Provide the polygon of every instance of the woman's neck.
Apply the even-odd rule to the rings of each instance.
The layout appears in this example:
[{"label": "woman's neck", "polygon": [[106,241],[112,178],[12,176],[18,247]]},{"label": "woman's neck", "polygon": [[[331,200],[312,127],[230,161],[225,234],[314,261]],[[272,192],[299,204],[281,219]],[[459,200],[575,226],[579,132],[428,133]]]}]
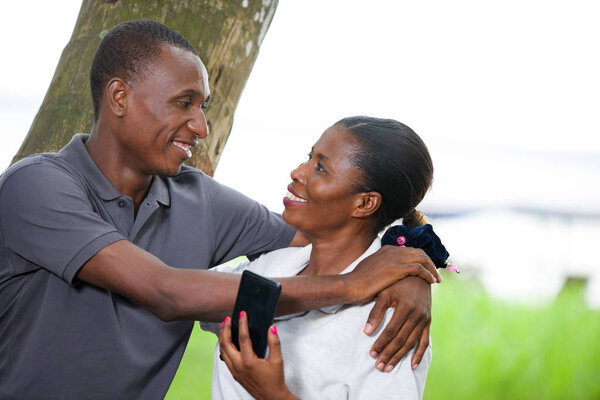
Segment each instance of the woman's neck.
[{"label": "woman's neck", "polygon": [[370,230],[364,230],[345,233],[341,232],[334,236],[328,234],[326,239],[322,239],[318,237],[311,236],[312,243],[312,247],[309,264],[299,275],[333,275],[341,272],[365,252],[369,247],[375,238]]}]

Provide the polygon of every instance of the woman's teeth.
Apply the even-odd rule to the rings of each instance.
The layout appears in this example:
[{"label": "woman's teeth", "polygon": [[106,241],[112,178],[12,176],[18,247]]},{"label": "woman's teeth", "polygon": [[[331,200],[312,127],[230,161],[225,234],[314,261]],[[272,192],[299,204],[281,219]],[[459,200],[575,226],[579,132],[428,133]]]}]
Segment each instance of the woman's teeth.
[{"label": "woman's teeth", "polygon": [[290,192],[288,191],[286,196],[288,199],[293,201],[306,203],[307,201],[307,200],[300,198],[294,195]]}]

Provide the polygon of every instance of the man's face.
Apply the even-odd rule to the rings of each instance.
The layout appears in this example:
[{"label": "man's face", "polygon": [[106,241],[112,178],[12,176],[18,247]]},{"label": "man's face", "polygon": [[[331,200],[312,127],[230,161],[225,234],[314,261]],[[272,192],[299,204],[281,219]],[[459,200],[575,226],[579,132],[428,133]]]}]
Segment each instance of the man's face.
[{"label": "man's face", "polygon": [[188,51],[178,48],[165,45],[160,55],[144,78],[128,82],[127,111],[123,118],[123,130],[119,135],[120,144],[125,167],[136,174],[172,176],[179,173],[182,163],[191,156],[193,148],[197,142],[207,136],[208,128],[203,110],[210,95],[206,70],[199,57]]}]

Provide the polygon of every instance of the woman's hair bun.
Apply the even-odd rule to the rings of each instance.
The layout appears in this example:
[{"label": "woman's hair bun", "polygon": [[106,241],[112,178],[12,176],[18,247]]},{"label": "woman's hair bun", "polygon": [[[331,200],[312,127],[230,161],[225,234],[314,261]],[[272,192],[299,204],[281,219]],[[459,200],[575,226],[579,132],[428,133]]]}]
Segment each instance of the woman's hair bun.
[{"label": "woman's hair bun", "polygon": [[419,211],[415,209],[411,209],[402,219],[403,224],[409,229],[412,229],[424,225],[428,223],[428,221],[424,214]]},{"label": "woman's hair bun", "polygon": [[404,225],[396,225],[387,229],[381,240],[381,245],[404,245],[408,247],[419,248],[423,250],[431,259],[437,268],[444,268],[447,266],[446,262],[449,257],[449,254],[430,224],[424,224],[411,229]]}]

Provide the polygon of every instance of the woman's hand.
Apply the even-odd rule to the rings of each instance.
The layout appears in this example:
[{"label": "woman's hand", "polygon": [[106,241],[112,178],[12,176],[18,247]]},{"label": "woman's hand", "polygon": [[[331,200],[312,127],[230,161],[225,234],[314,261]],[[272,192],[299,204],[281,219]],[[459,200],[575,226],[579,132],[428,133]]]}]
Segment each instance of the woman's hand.
[{"label": "woman's hand", "polygon": [[264,359],[260,358],[254,353],[249,332],[246,312],[242,311],[239,320],[239,336],[240,352],[236,348],[231,339],[231,320],[228,316],[222,324],[219,336],[219,345],[222,358],[236,380],[256,399],[298,399],[288,389],[285,385],[283,363],[279,338],[274,324],[269,329],[268,336],[269,356]]}]

